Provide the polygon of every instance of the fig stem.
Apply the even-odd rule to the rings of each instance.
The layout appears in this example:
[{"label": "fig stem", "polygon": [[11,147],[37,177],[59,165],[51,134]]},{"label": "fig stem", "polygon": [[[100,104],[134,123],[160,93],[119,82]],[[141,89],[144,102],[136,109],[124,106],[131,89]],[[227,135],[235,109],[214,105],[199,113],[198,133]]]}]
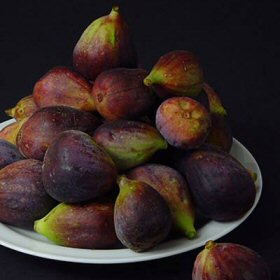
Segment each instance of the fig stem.
[{"label": "fig stem", "polygon": [[120,10],[118,6],[113,6],[111,12],[110,13],[110,17],[115,17],[119,15],[120,11]]},{"label": "fig stem", "polygon": [[205,245],[205,249],[209,250],[213,248],[215,245],[216,247],[216,243],[214,241],[210,240],[208,241],[207,241]]},{"label": "fig stem", "polygon": [[227,114],[226,110],[225,109],[222,104],[222,102],[220,98],[213,88],[209,85],[207,83],[203,83],[203,89],[206,94],[208,98],[210,110],[211,113],[219,115],[226,116]]},{"label": "fig stem", "polygon": [[151,87],[152,83],[151,79],[147,78],[144,79],[144,84],[149,87],[150,85]]}]

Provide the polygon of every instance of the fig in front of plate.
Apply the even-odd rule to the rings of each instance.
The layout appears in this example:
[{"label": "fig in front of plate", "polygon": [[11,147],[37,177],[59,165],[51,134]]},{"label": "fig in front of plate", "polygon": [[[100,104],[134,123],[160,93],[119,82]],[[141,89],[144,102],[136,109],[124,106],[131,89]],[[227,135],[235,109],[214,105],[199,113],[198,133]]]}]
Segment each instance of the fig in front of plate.
[{"label": "fig in front of plate", "polygon": [[213,149],[199,149],[192,152],[185,156],[181,161],[179,167],[186,178],[197,210],[204,216],[211,219],[219,221],[231,221],[239,218],[247,212],[252,206],[254,202],[256,193],[256,188],[252,176],[237,160],[227,153],[217,148]]},{"label": "fig in front of plate", "polygon": [[45,215],[55,206],[56,202],[45,191],[42,181],[42,163],[39,161],[31,159],[25,159],[12,163],[0,170],[0,221],[9,224],[17,226],[29,227],[32,226],[35,220],[39,219]]},{"label": "fig in front of plate", "polygon": [[25,118],[10,124],[2,129],[0,132],[0,139],[3,139],[15,145],[17,144],[17,137],[18,133],[22,126],[28,119],[28,117]]},{"label": "fig in front of plate", "polygon": [[161,104],[158,109],[156,115],[156,124],[157,128],[170,145],[178,148],[185,149],[190,149],[198,147],[204,142],[210,130],[210,116],[208,112],[204,106],[197,101],[193,99],[186,97],[174,97],[168,99]]},{"label": "fig in front of plate", "polygon": [[43,170],[43,182],[46,190],[52,197],[61,202],[70,202],[70,203],[86,201],[100,196],[111,190],[115,183],[117,175],[117,171],[114,163],[108,154],[100,147],[99,147],[89,135],[80,131],[70,130],[61,133],[57,137],[50,145],[44,157]]},{"label": "fig in front of plate", "polygon": [[21,99],[13,108],[5,110],[5,113],[9,116],[14,118],[18,121],[31,116],[34,112],[38,110],[38,108],[34,100],[32,95],[28,95]]},{"label": "fig in front of plate", "polygon": [[211,120],[211,129],[207,138],[206,142],[213,145],[216,145],[225,151],[229,152],[232,145],[233,138],[232,137],[232,133],[227,120],[227,113],[218,94],[214,90],[212,87],[205,83],[203,85],[203,89],[207,96],[209,104]]},{"label": "fig in front of plate", "polygon": [[216,243],[212,241],[208,241],[205,246],[204,250],[201,251],[196,258],[194,265],[192,276],[192,280],[266,280],[270,280],[271,278],[269,267],[263,258],[258,253],[247,247],[232,243]]},{"label": "fig in front of plate", "polygon": [[167,144],[158,131],[153,127],[145,123],[123,120],[119,120],[117,121],[109,122],[102,125],[95,130],[93,137],[97,143],[103,147],[108,153],[116,164],[116,165],[119,170],[123,170],[134,167],[149,160],[156,151],[167,148]]},{"label": "fig in front of plate", "polygon": [[0,169],[16,161],[20,160],[24,159],[15,145],[3,139],[0,139]]},{"label": "fig in front of plate", "polygon": [[188,51],[184,50],[176,50],[178,51],[173,51],[161,56],[157,63],[156,63],[148,76],[144,80],[145,85],[151,87],[159,96],[164,98],[168,97],[177,96],[186,96],[193,97],[198,96],[202,89],[203,81],[203,72],[200,64],[196,56],[192,53]]},{"label": "fig in front of plate", "polygon": [[43,235],[56,244],[68,247],[94,249],[105,249],[114,247],[118,242],[114,227],[114,204],[106,202],[90,202],[86,203],[74,204],[60,203],[44,217],[34,223],[34,231]]},{"label": "fig in front of plate", "polygon": [[76,109],[64,106],[55,106],[53,107],[49,107],[43,108],[37,111],[24,123],[19,132],[17,138],[17,145],[24,156],[28,158],[32,158],[40,160],[43,160],[44,155],[48,147],[57,135],[61,132],[68,130],[78,130],[86,132],[92,132],[100,123],[99,119],[90,113],[81,111]]},{"label": "fig in front of plate", "polygon": [[143,182],[154,188],[165,200],[169,207],[171,212],[173,223],[176,229],[185,234],[189,238],[191,239],[195,237],[196,233],[194,226],[194,209],[187,185],[186,181],[179,172],[172,168],[159,164],[147,164],[140,166],[133,169],[127,173],[127,178]]},{"label": "fig in front of plate", "polygon": [[91,95],[91,91],[92,87],[82,76],[66,67],[57,67],[52,69],[41,78],[35,85],[33,92],[34,100],[40,108],[52,106],[66,106],[70,107],[84,111],[94,111],[94,103],[93,99]]},{"label": "fig in front of plate", "polygon": [[89,80],[94,80],[102,72],[109,69],[118,67],[137,68],[137,56],[128,27],[120,13],[119,8],[115,6],[112,9],[110,14],[99,18],[92,22],[86,29],[81,36],[75,47],[73,54],[73,58],[74,68]]},{"label": "fig in front of plate", "polygon": [[155,99],[155,97],[151,90],[143,84],[143,80],[147,73],[144,69],[138,69],[116,68],[104,72],[99,75],[95,81],[92,92],[97,111],[107,120],[130,119],[138,117],[149,111]]},{"label": "fig in front of plate", "polygon": [[159,193],[150,186],[142,182],[134,180],[130,180],[123,176],[122,175],[119,179],[120,192],[117,198],[115,205],[114,218],[115,228],[117,236],[123,245],[134,251],[139,252],[147,250],[155,246],[166,238],[170,230],[172,222],[169,207]]}]

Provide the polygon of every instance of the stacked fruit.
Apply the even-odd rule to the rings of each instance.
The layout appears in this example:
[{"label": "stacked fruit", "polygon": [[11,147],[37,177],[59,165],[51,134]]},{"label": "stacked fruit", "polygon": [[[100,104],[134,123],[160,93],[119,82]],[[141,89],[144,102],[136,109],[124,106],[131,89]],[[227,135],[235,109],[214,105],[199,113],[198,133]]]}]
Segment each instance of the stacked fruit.
[{"label": "stacked fruit", "polygon": [[[149,73],[143,69],[137,68],[137,57],[128,28],[119,11],[118,7],[114,7],[109,15],[95,20],[84,32],[75,47],[73,55],[74,70],[64,67],[53,68],[35,84],[33,94],[20,100],[15,107],[6,111],[8,115],[15,118],[16,122],[4,128],[0,133],[0,165],[0,221],[11,225],[31,227],[59,245],[82,248],[115,248],[122,245],[138,252],[150,249],[167,238],[172,231],[191,239],[196,237],[195,216],[199,215],[218,221],[230,221],[241,217],[253,206],[256,190],[252,174],[228,153],[232,143],[232,136],[226,118],[226,112],[218,95],[204,80],[202,68],[197,58],[189,51],[173,51],[162,56]],[[193,279],[211,279],[198,277],[200,264],[208,258],[200,255]],[[203,93],[208,99],[208,107],[194,99]],[[207,248],[218,248],[211,243]]]}]

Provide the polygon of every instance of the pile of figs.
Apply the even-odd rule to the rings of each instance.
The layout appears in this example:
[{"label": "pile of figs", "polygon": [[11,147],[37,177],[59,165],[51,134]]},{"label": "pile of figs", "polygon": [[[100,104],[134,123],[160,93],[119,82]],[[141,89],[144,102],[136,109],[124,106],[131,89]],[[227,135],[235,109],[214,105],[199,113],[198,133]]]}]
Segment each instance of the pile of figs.
[{"label": "pile of figs", "polygon": [[[110,249],[126,247],[137,252],[146,251],[167,239],[181,236],[190,239],[196,238],[199,218],[226,222],[241,218],[253,205],[256,194],[253,172],[244,168],[239,161],[229,154],[232,143],[232,135],[227,119],[227,113],[217,92],[205,82],[202,68],[198,59],[193,53],[185,50],[172,51],[161,56],[150,71],[138,67],[137,56],[130,31],[121,14],[118,7],[114,7],[109,15],[98,18],[87,27],[76,44],[73,54],[73,69],[58,66],[52,69],[36,82],[32,94],[21,99],[13,108],[6,110],[7,114],[17,120],[0,131],[0,222],[32,229],[59,245],[79,248],[98,249]],[[269,279],[267,268],[260,258],[242,247],[238,250],[232,249],[232,245],[223,245],[227,251],[211,243],[197,259],[192,279]],[[239,271],[246,271],[245,266],[251,265],[245,278],[230,272],[221,278],[217,276],[221,271],[215,272],[211,267],[219,262],[228,261],[231,253],[239,255],[242,264]],[[260,266],[254,271],[254,263]],[[222,270],[229,268],[219,264]],[[233,262],[238,262],[238,258],[233,257]],[[228,254],[225,259],[221,254]],[[210,269],[209,273],[201,270]],[[260,276],[253,277],[254,272]]]}]

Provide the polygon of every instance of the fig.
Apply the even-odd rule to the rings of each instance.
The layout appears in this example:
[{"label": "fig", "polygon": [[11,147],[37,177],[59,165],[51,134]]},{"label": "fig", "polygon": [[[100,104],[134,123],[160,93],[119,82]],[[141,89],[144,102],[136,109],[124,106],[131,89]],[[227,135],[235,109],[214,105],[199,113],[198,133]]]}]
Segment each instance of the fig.
[{"label": "fig", "polygon": [[143,84],[143,80],[147,73],[144,69],[136,69],[116,68],[104,72],[99,75],[95,81],[92,92],[97,111],[107,120],[130,119],[138,117],[147,112],[153,104],[155,97],[149,88]]},{"label": "fig", "polygon": [[192,53],[188,51],[184,50],[176,50],[168,53],[160,57],[160,58],[154,66],[150,73],[144,80],[144,84],[152,88],[159,96],[163,98],[175,96],[186,96],[193,97],[198,96],[202,89],[203,81],[203,72],[198,60],[196,56]]},{"label": "fig", "polygon": [[119,120],[117,121],[109,122],[102,125],[96,129],[93,135],[94,140],[106,150],[113,160],[119,170],[123,170],[134,167],[149,160],[156,151],[167,148],[167,144],[166,142],[155,128],[147,124],[139,122],[123,120]]},{"label": "fig", "polygon": [[3,139],[15,145],[17,144],[17,137],[18,133],[22,126],[28,119],[28,117],[25,118],[10,124],[2,129],[0,132],[0,139]]},{"label": "fig", "polygon": [[179,172],[172,168],[159,164],[145,164],[145,165],[137,167],[133,169],[127,173],[127,178],[143,182],[155,189],[164,199],[168,205],[170,209],[172,217],[173,223],[177,229],[185,234],[190,239],[195,237],[196,233],[194,226],[194,210],[189,192],[185,180]]},{"label": "fig", "polygon": [[136,68],[137,66],[137,56],[131,37],[128,27],[121,15],[118,7],[114,6],[109,15],[101,17],[92,22],[86,29],[81,36],[74,49],[73,56],[73,60],[74,68],[88,79],[93,81],[100,73],[106,70],[117,67]]},{"label": "fig", "polygon": [[54,106],[52,107],[46,107],[37,111],[24,123],[19,132],[17,138],[17,145],[20,151],[25,157],[43,160],[44,155],[48,147],[55,137],[57,135],[61,132],[68,130],[78,130],[86,132],[92,132],[100,123],[97,117],[88,112],[84,112],[76,109],[64,106]]},{"label": "fig", "polygon": [[218,94],[214,90],[212,87],[205,83],[203,85],[203,89],[207,96],[209,104],[211,120],[211,129],[207,138],[205,142],[214,145],[216,145],[225,151],[229,152],[231,148],[233,139],[231,130],[227,120],[227,113]]},{"label": "fig", "polygon": [[179,168],[186,177],[196,208],[202,215],[208,218],[219,221],[231,221],[239,218],[247,212],[252,206],[254,202],[256,193],[256,188],[252,176],[237,160],[227,153],[219,149],[209,149],[205,148],[196,150],[186,155],[181,161],[179,165]]},{"label": "fig", "polygon": [[156,124],[157,128],[170,145],[178,148],[185,149],[190,149],[199,147],[205,140],[209,132],[211,124],[210,120],[210,116],[208,112],[204,106],[197,101],[193,99],[186,97],[174,97],[168,99],[161,104],[158,109],[156,113]]},{"label": "fig", "polygon": [[120,192],[116,200],[114,214],[114,220],[116,233],[118,238],[123,245],[134,251],[139,252],[147,250],[155,246],[166,238],[170,230],[172,221],[171,220],[171,216],[169,208],[164,200],[159,193],[150,186],[142,182],[134,180],[130,180],[123,176],[122,175],[119,179]]},{"label": "fig", "polygon": [[16,119],[18,121],[27,117],[30,117],[34,112],[38,110],[38,108],[34,101],[32,94],[27,96],[23,97],[13,108],[5,110],[5,113],[9,116]]},{"label": "fig", "polygon": [[10,164],[19,160],[22,160],[23,158],[22,156],[15,145],[3,139],[0,139],[0,169]]},{"label": "fig", "polygon": [[84,111],[94,111],[94,103],[93,99],[91,95],[91,91],[92,87],[82,76],[66,67],[57,67],[52,69],[47,73],[35,84],[33,92],[34,100],[40,108],[52,106],[66,106],[70,107]]},{"label": "fig", "polygon": [[61,202],[68,202],[70,203],[86,201],[100,196],[111,190],[115,183],[117,175],[117,171],[113,161],[107,153],[102,148],[97,145],[89,135],[80,131],[71,130],[60,133],[50,145],[44,157],[43,170],[42,174],[44,186],[49,195]]},{"label": "fig", "polygon": [[199,253],[195,261],[192,276],[192,280],[263,280],[269,280],[271,279],[269,267],[263,258],[258,253],[247,247],[232,243],[216,243],[212,241],[208,241],[205,246],[204,250]]},{"label": "fig", "polygon": [[42,181],[42,163],[39,161],[31,159],[25,159],[12,163],[0,170],[0,221],[9,224],[17,226],[28,227],[33,225],[34,221],[42,217],[50,211],[54,207],[56,203],[45,191]]},{"label": "fig", "polygon": [[68,247],[94,249],[105,249],[114,247],[118,241],[114,227],[114,203],[89,202],[87,203],[74,204],[60,203],[44,217],[34,223],[34,230],[38,233],[43,235],[56,244]]}]

